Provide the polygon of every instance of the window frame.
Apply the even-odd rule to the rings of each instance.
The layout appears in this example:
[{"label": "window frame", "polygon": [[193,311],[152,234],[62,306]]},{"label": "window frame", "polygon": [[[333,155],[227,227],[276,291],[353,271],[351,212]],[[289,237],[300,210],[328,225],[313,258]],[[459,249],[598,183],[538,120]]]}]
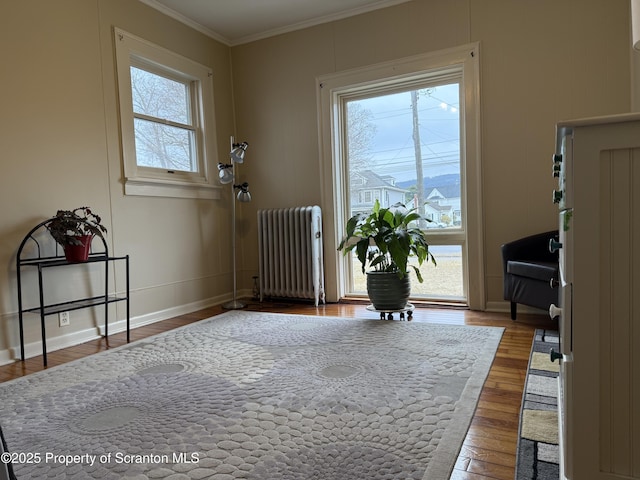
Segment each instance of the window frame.
[{"label": "window frame", "polygon": [[[415,72],[410,78],[386,79],[384,81],[350,87],[345,91],[336,90],[335,105],[340,111],[336,128],[340,133],[340,138],[348,139],[348,106],[351,102],[376,97],[447,85],[457,84],[461,114],[459,119],[460,125],[460,153],[461,209],[466,213],[466,195],[467,189],[466,168],[466,156],[463,151],[465,126],[463,120],[466,107],[463,95],[463,66],[452,64],[445,67],[437,67]],[[412,294],[410,300],[443,302],[468,305],[468,260],[466,247],[468,235],[466,222],[443,229],[427,227],[427,236],[431,246],[451,246],[460,247],[462,260],[461,296],[438,293],[420,294]],[[340,149],[346,153],[345,158],[335,158],[337,168],[343,171],[347,180],[339,188],[344,189],[343,195],[346,201],[341,210],[342,216],[340,220],[342,223],[354,213],[350,211],[351,198],[350,180],[352,172],[349,165],[347,147]],[[342,295],[353,298],[364,297],[363,292],[354,290],[356,279],[362,275],[353,269],[352,258],[345,257],[343,261],[343,288]],[[426,218],[437,223],[442,222],[442,212],[434,206],[435,211],[425,213]],[[366,204],[381,199],[381,189],[375,189],[372,196]],[[388,201],[383,206],[388,205]]]},{"label": "window frame", "polygon": [[[345,191],[344,185],[348,178],[342,159],[345,154],[342,150],[344,141],[344,132],[340,130],[345,121],[340,106],[341,99],[366,87],[373,87],[377,85],[386,90],[393,84],[402,83],[406,86],[414,79],[421,81],[425,73],[430,74],[438,70],[443,77],[449,71],[462,70],[461,90],[465,100],[465,110],[461,124],[462,148],[461,154],[465,157],[466,192],[462,200],[466,205],[467,217],[465,221],[467,238],[464,253],[467,257],[468,274],[464,280],[466,286],[468,306],[475,311],[486,309],[485,287],[483,210],[481,171],[480,73],[480,46],[478,42],[330,74],[317,77],[317,104],[319,115],[319,150],[322,192],[322,205],[324,212],[325,250],[335,251],[342,237],[347,218]],[[326,287],[327,301],[338,301],[346,291],[345,258],[341,255],[336,255],[333,260],[325,263]],[[441,243],[434,239],[433,244]]]},{"label": "window frame", "polygon": [[[220,186],[214,183],[213,167],[217,162],[212,72],[210,68],[136,36],[114,26],[114,39],[116,55],[117,87],[119,102],[121,149],[124,176],[123,181],[125,195],[135,195],[168,197],[213,199],[220,198]],[[134,119],[141,118],[134,113],[132,93],[131,67],[139,68],[151,73],[185,84],[188,90],[195,144],[193,149],[195,172],[167,169],[138,165],[136,153]]]}]

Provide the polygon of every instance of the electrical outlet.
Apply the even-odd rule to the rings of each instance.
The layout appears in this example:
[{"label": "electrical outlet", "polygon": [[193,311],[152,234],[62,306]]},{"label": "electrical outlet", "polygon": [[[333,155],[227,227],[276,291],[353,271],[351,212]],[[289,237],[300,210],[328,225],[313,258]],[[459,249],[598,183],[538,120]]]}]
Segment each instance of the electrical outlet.
[{"label": "electrical outlet", "polygon": [[59,312],[59,326],[61,327],[70,325],[70,312],[66,311],[62,312]]}]

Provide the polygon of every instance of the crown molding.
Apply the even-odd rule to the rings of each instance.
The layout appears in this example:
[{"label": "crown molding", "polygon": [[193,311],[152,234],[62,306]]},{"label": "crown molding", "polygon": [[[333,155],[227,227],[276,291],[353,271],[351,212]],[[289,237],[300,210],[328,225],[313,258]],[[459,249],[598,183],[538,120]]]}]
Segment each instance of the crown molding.
[{"label": "crown molding", "polygon": [[334,21],[335,21],[408,2],[412,0],[383,0],[333,14],[326,15],[300,22],[233,39],[228,38],[210,29],[174,10],[167,7],[155,0],[139,0],[139,1],[184,24],[206,35],[215,40],[232,47],[303,29]]}]

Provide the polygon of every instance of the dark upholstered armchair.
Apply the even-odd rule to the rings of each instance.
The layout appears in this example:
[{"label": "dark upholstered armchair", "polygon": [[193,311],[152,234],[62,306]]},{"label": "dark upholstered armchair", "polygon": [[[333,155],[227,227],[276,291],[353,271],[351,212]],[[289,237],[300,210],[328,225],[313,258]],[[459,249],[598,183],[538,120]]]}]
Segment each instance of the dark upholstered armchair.
[{"label": "dark upholstered armchair", "polygon": [[542,309],[548,310],[550,305],[558,303],[558,253],[550,253],[549,248],[549,240],[558,238],[558,231],[556,230],[530,236],[506,243],[501,246],[503,265],[504,299],[510,301],[511,309],[511,319],[516,320],[517,307],[518,303]]}]

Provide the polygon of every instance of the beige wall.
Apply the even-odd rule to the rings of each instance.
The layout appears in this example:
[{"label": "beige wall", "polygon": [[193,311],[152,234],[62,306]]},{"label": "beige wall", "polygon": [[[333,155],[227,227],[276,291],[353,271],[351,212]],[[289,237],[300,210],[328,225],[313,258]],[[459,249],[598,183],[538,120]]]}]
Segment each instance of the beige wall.
[{"label": "beige wall", "polygon": [[393,7],[236,47],[232,51],[238,134],[252,144],[244,168],[254,194],[254,202],[243,206],[247,229],[244,239],[244,282],[255,270],[257,263],[254,216],[256,209],[320,203],[316,94],[316,76],[478,41],[481,49],[482,175],[484,194],[485,288],[489,308],[502,308],[502,269],[499,248],[504,241],[556,227],[557,212],[550,200],[554,184],[551,173],[555,123],[563,119],[626,112],[630,109],[629,23],[628,2],[621,0],[543,0],[532,2],[505,0],[415,0]]},{"label": "beige wall", "polygon": [[[226,188],[218,201],[133,197],[123,195],[111,29],[114,25],[213,68],[218,153],[225,159],[230,134],[251,143],[238,177],[251,183],[254,202],[239,206],[239,287],[249,289],[257,268],[255,217],[256,209],[321,203],[315,80],[317,76],[477,41],[481,44],[482,164],[484,196],[486,292],[489,305],[498,306],[501,299],[500,244],[515,237],[555,227],[555,211],[549,200],[553,185],[549,161],[554,145],[554,123],[563,119],[628,111],[630,103],[630,68],[628,4],[623,0],[414,0],[397,6],[236,47],[229,48],[133,0],[24,0],[0,6],[0,138],[2,170],[0,192],[4,209],[0,221],[0,361],[8,359],[8,348],[17,345],[15,253],[22,236],[35,224],[62,209],[88,204],[102,215],[109,230],[109,243],[114,254],[131,254],[132,316],[141,323],[229,297],[231,290],[231,259],[229,255],[230,195]],[[72,312],[72,325],[58,330],[54,316],[47,319],[50,337],[61,339],[94,333],[101,316],[87,310]],[[55,275],[48,290],[53,298],[66,293],[68,283],[90,289],[85,276],[72,273]],[[27,330],[27,343],[39,341],[38,320],[31,316]],[[122,320],[121,304],[115,314]],[[115,287],[123,288],[121,275]]]},{"label": "beige wall", "polygon": [[[220,156],[225,155],[233,128],[233,113],[229,48],[138,2],[127,0],[28,0],[18,2],[3,2],[0,12],[0,53],[2,73],[0,83],[0,137],[2,170],[0,185],[3,213],[0,217],[0,314],[0,363],[7,358],[6,349],[18,344],[15,254],[21,239],[33,225],[55,214],[56,210],[88,205],[103,216],[111,251],[118,255],[131,254],[132,315],[139,321],[150,321],[230,295],[231,278],[228,195],[216,201],[123,196],[112,38],[113,25],[211,67],[214,73],[215,112]],[[53,347],[66,342],[58,336],[82,338],[96,333],[96,322],[102,323],[103,316],[98,309],[71,312],[71,326],[59,330],[55,316],[47,317],[48,336]],[[47,298],[68,300],[68,286],[87,291],[96,286],[95,278],[88,279],[80,270],[48,271]],[[39,320],[31,315],[27,323],[27,344],[39,341]],[[117,313],[113,307],[113,317],[124,318],[124,304],[119,304]],[[26,292],[31,306],[38,298],[32,289]],[[124,289],[124,277],[118,273],[116,289]],[[215,176],[217,159],[211,165]]]}]

